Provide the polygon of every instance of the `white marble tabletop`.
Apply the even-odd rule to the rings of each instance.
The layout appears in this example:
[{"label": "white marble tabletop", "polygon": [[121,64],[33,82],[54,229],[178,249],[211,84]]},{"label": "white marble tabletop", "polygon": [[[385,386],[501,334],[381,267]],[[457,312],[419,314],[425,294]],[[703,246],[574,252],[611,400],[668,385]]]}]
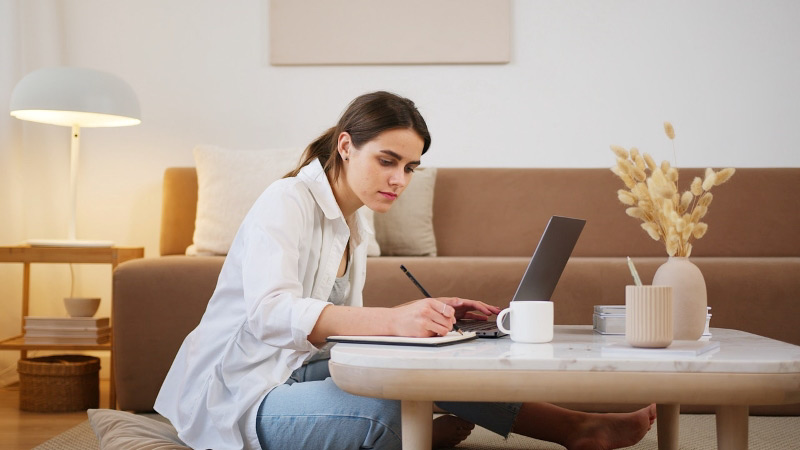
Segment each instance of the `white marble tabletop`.
[{"label": "white marble tabletop", "polygon": [[719,342],[719,347],[696,356],[655,349],[636,349],[627,355],[611,354],[607,349],[628,346],[621,335],[602,335],[595,333],[590,325],[561,325],[555,327],[554,341],[546,344],[523,344],[512,342],[508,336],[497,339],[478,339],[444,347],[422,347],[356,344],[336,344],[331,351],[332,362],[345,365],[356,365],[361,367],[439,370],[497,370],[580,371],[731,373],[800,373],[800,346],[790,344],[741,331],[717,328],[711,328],[711,337],[702,338],[710,342]]}]

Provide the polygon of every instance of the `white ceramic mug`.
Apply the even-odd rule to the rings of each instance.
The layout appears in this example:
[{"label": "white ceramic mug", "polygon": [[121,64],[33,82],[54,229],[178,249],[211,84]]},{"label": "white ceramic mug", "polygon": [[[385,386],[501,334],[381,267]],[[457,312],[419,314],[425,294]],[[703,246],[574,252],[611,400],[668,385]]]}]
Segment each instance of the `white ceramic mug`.
[{"label": "white ceramic mug", "polygon": [[[509,308],[504,309],[497,317],[497,325],[500,330],[511,335],[512,341],[526,343],[544,343],[552,341],[554,328],[554,310],[552,301],[512,301]],[[510,312],[510,328],[505,328],[503,322],[505,318]]]}]

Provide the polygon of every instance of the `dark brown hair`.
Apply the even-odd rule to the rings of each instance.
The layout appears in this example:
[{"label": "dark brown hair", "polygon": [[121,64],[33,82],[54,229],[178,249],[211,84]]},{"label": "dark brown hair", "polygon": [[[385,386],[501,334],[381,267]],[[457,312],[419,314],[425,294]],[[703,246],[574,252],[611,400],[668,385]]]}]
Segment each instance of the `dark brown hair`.
[{"label": "dark brown hair", "polygon": [[352,144],[357,148],[375,138],[382,132],[394,129],[410,129],[416,132],[424,142],[422,154],[428,150],[431,140],[425,121],[411,100],[383,91],[379,91],[359,96],[351,102],[335,126],[329,129],[310,144],[303,153],[298,166],[285,177],[296,176],[302,168],[315,159],[319,159],[326,173],[330,173],[334,182],[339,176],[343,163],[338,151],[338,137],[343,132],[347,132],[351,137]]}]

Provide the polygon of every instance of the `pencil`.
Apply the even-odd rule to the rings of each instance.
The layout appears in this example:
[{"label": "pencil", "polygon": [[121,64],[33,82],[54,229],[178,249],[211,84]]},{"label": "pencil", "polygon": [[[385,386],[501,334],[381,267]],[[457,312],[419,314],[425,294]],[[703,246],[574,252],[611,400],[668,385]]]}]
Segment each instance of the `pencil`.
[{"label": "pencil", "polygon": [[[400,265],[401,270],[403,271],[414,284],[422,293],[424,295],[428,298],[433,298],[425,289],[407,269],[404,265]],[[463,330],[462,332],[455,322],[453,325],[453,329],[463,335]]]}]

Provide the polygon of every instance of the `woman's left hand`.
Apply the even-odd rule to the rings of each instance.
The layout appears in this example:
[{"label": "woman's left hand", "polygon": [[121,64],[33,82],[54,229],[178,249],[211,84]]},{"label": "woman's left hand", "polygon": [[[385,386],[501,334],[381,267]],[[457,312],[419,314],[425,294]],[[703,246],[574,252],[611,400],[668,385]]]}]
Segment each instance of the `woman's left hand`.
[{"label": "woman's left hand", "polygon": [[454,309],[454,317],[457,319],[487,320],[487,316],[494,314],[499,314],[503,309],[480,301],[466,299],[455,297],[438,297],[437,300],[450,306]]}]

